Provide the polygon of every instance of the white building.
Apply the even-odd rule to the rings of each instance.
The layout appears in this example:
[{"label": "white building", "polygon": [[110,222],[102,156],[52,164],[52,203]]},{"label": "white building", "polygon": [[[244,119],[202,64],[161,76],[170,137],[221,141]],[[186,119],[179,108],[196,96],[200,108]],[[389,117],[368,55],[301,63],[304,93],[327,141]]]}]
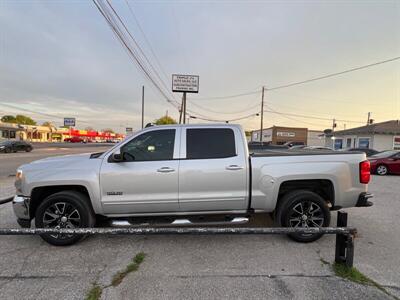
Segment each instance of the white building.
[{"label": "white building", "polygon": [[374,149],[378,151],[391,150],[400,150],[400,120],[392,120],[383,122],[345,130],[334,132],[333,137],[326,138],[326,145],[332,147],[333,145],[335,149],[364,148]]}]

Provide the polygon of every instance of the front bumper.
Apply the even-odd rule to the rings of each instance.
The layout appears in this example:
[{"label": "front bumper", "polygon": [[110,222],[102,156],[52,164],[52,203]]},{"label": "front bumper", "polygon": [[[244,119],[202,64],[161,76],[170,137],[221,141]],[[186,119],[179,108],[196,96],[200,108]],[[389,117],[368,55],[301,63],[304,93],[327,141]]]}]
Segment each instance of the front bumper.
[{"label": "front bumper", "polygon": [[21,227],[30,227],[30,220],[31,222],[29,210],[30,197],[20,196],[15,196],[12,202],[14,213],[17,217],[17,221]]},{"label": "front bumper", "polygon": [[374,195],[370,193],[365,192],[360,194],[358,200],[356,204],[356,207],[368,207],[373,206],[373,203],[367,199],[369,199],[375,196]]}]

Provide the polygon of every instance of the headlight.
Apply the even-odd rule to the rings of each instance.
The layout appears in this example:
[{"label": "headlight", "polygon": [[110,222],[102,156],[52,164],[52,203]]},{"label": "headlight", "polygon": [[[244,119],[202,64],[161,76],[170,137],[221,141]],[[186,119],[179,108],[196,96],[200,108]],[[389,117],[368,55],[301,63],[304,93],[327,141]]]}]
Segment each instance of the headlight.
[{"label": "headlight", "polygon": [[22,182],[23,174],[22,170],[17,170],[17,172],[15,178],[15,183],[14,183],[16,190],[17,194],[23,193],[22,192]]},{"label": "headlight", "polygon": [[4,146],[0,146],[0,149],[4,149],[6,147]]}]

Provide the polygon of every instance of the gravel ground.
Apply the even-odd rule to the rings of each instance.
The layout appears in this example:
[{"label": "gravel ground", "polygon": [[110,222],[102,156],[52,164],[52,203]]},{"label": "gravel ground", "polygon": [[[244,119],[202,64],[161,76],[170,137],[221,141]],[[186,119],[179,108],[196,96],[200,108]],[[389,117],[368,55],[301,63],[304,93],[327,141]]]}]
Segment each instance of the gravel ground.
[{"label": "gravel ground", "polygon": [[[374,287],[359,285],[335,276],[330,266],[322,263],[321,258],[332,263],[334,258],[334,236],[326,236],[317,242],[309,244],[297,244],[282,236],[165,236],[91,236],[78,244],[68,247],[53,247],[34,236],[0,236],[0,299],[47,299],[51,298],[82,299],[95,281],[104,286],[110,283],[113,275],[124,268],[136,254],[142,251],[147,254],[138,271],[128,275],[119,286],[104,288],[102,299],[208,299],[212,298],[265,299],[393,299]],[[392,227],[398,223],[400,207],[398,196],[400,191],[399,177],[373,177],[370,189],[375,195],[373,208],[349,208],[349,224],[358,228],[359,232],[355,246],[355,266],[362,272],[382,285],[393,295],[400,297],[400,262],[398,257],[400,246],[400,232]],[[17,227],[10,203],[0,206],[0,227]],[[0,193],[5,193],[4,188],[12,190],[12,179],[6,179],[6,183],[2,183]],[[255,223],[271,224],[263,214]]]}]

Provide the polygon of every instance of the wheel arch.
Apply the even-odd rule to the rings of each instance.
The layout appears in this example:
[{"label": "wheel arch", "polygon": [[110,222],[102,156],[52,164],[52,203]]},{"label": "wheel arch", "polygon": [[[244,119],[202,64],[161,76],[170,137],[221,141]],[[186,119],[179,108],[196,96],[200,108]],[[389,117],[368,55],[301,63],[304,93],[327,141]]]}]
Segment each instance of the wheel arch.
[{"label": "wheel arch", "polygon": [[75,191],[81,193],[86,196],[88,200],[87,203],[93,211],[93,207],[91,201],[90,195],[88,190],[85,186],[81,185],[54,185],[52,186],[42,186],[34,188],[31,193],[31,197],[29,205],[29,211],[30,219],[34,218],[36,210],[42,201],[51,195],[59,192],[68,191]]},{"label": "wheel arch", "polygon": [[332,181],[328,179],[300,179],[298,180],[290,180],[282,182],[279,187],[278,197],[276,207],[277,209],[281,205],[283,197],[292,191],[302,190],[314,192],[327,202],[331,207],[335,207],[335,189],[334,185]]}]

